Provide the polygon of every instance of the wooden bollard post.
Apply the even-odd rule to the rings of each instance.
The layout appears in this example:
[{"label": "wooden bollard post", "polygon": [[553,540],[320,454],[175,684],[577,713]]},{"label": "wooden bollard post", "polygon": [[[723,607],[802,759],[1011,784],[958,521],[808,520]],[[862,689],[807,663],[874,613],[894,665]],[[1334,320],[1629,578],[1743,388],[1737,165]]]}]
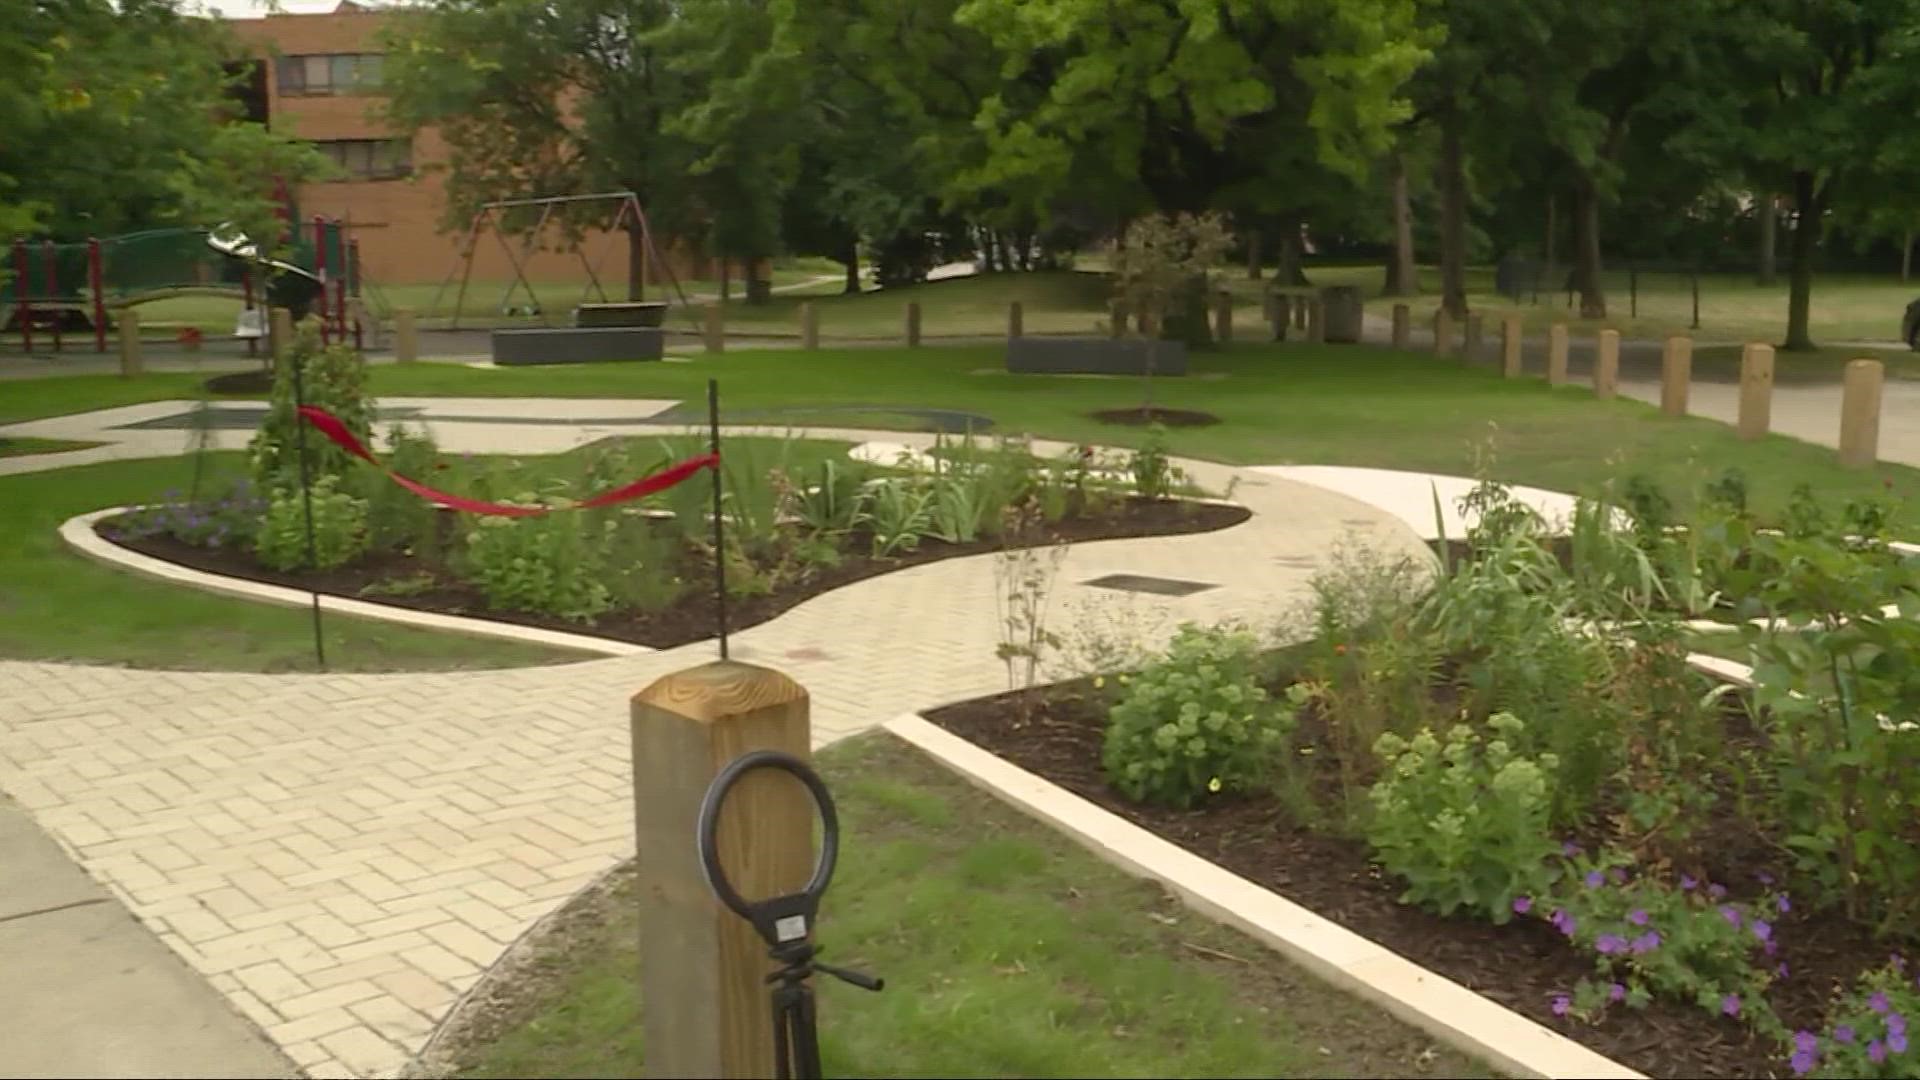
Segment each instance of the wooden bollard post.
[{"label": "wooden bollard post", "polygon": [[[809,700],[805,689],[777,671],[724,660],[666,675],[633,696],[630,707],[643,1013],[647,1077],[765,1077],[773,1073],[774,1037],[766,977],[773,967],[766,945],[749,923],[724,907],[708,888],[697,850],[696,833],[701,799],[720,769],[746,751],[780,750],[806,761],[810,755]],[[724,873],[743,897],[754,899],[795,893],[805,886],[814,860],[812,799],[794,778],[768,769],[744,776],[727,796],[715,838]]]},{"label": "wooden bollard post", "polygon": [[722,306],[716,303],[708,303],[705,308],[704,333],[705,350],[713,354],[723,352],[725,347],[724,326],[724,314]]},{"label": "wooden bollard post", "polygon": [[140,317],[136,308],[125,307],[118,310],[118,339],[122,377],[135,377],[143,373],[143,359],[140,335]]},{"label": "wooden bollard post", "polygon": [[1483,343],[1483,316],[1478,313],[1470,313],[1466,319],[1463,348],[1464,358],[1470,361],[1477,359]]},{"label": "wooden bollard post", "polygon": [[1770,431],[1771,398],[1774,376],[1774,350],[1772,346],[1758,343],[1748,343],[1743,350],[1737,424],[1737,435],[1743,440],[1758,440]]},{"label": "wooden bollard post", "polygon": [[1221,290],[1217,293],[1214,312],[1215,338],[1220,344],[1230,344],[1233,339],[1233,310],[1231,293],[1226,290]]},{"label": "wooden bollard post", "polygon": [[1523,372],[1522,360],[1523,330],[1522,319],[1517,315],[1506,315],[1502,321],[1502,375],[1506,378],[1516,378],[1521,376]]},{"label": "wooden bollard post", "polygon": [[1443,357],[1451,354],[1453,343],[1453,320],[1451,314],[1441,307],[1435,311],[1433,326],[1434,337],[1433,342],[1433,355]]},{"label": "wooden bollard post", "polygon": [[1309,343],[1318,344],[1325,342],[1325,304],[1323,298],[1316,294],[1303,299],[1302,306],[1305,313],[1306,339]]},{"label": "wooden bollard post", "polygon": [[1011,301],[1009,305],[1008,318],[1008,338],[1017,339],[1024,336],[1023,304],[1019,301]]},{"label": "wooden bollard post", "polygon": [[1116,299],[1109,302],[1109,336],[1114,339],[1118,339],[1124,336],[1126,331],[1128,318],[1126,306],[1122,301]]},{"label": "wooden bollard post", "polygon": [[1568,329],[1566,324],[1556,322],[1550,327],[1547,378],[1551,386],[1564,385],[1568,380]]},{"label": "wooden bollard post", "polygon": [[394,348],[396,363],[407,363],[417,361],[419,357],[418,343],[417,316],[413,310],[401,308],[394,311]]},{"label": "wooden bollard post", "polygon": [[270,352],[276,362],[283,360],[293,347],[295,339],[295,333],[291,310],[276,306],[269,311]]},{"label": "wooden bollard post", "polygon": [[1268,313],[1272,340],[1276,342],[1283,342],[1287,340],[1292,319],[1291,303],[1288,297],[1282,294],[1274,293],[1268,295]]},{"label": "wooden bollard post", "polygon": [[1610,399],[1616,396],[1619,364],[1620,336],[1616,330],[1604,329],[1597,334],[1595,350],[1595,364],[1592,376],[1594,393],[1598,399]]},{"label": "wooden bollard post", "polygon": [[803,349],[816,351],[819,347],[819,331],[818,312],[813,302],[804,300],[800,306],[801,337]]},{"label": "wooden bollard post", "polygon": [[1293,314],[1293,328],[1304,330],[1308,328],[1309,314],[1306,297],[1296,299],[1292,302]]},{"label": "wooden bollard post", "polygon": [[905,342],[908,347],[918,347],[921,343],[921,309],[919,303],[910,301],[905,305],[904,316],[904,330]]},{"label": "wooden bollard post", "polygon": [[1392,332],[1391,342],[1393,348],[1403,350],[1409,348],[1410,336],[1411,310],[1408,304],[1395,304],[1392,309]]},{"label": "wooden bollard post", "polygon": [[1849,361],[1845,369],[1840,433],[1838,449],[1840,463],[1845,467],[1863,468],[1876,464],[1885,365],[1880,360],[1863,358]]},{"label": "wooden bollard post", "polygon": [[1690,336],[1672,335],[1666,339],[1663,350],[1662,371],[1661,411],[1671,416],[1686,416],[1688,411],[1691,375],[1692,343]]}]

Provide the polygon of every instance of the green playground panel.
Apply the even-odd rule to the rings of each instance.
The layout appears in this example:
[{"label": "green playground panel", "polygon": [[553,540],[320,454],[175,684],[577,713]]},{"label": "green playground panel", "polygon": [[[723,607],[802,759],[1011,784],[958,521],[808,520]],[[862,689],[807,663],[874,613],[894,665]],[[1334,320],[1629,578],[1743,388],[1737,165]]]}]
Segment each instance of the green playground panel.
[{"label": "green playground panel", "polygon": [[[243,288],[246,268],[240,261],[222,256],[206,245],[207,229],[164,228],[117,235],[99,240],[103,301],[110,306],[154,292],[177,288],[216,287]],[[26,242],[22,248],[7,252],[6,270],[12,276],[6,295],[13,303],[54,304],[91,304],[88,242],[51,244],[51,267],[46,243]],[[321,229],[330,279],[346,267],[350,292],[356,291],[358,271],[341,224],[329,222]],[[308,222],[299,229],[287,261],[311,270],[317,265],[314,227]],[[26,254],[23,274],[18,254],[21,249]]]}]

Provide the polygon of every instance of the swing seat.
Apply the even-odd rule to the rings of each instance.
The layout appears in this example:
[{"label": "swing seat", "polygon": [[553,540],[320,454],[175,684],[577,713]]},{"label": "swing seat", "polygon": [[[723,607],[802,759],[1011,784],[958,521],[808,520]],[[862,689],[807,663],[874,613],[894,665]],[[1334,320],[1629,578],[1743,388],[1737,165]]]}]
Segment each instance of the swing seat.
[{"label": "swing seat", "polygon": [[237,339],[248,340],[257,340],[265,338],[267,334],[263,310],[258,308],[242,310],[238,315],[235,328],[232,336]]}]

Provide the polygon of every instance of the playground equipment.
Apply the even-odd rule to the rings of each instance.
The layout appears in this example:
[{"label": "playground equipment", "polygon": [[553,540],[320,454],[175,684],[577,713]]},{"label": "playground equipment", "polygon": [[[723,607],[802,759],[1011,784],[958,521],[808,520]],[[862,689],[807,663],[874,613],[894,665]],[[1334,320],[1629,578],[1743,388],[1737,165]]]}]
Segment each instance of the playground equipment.
[{"label": "playground equipment", "polygon": [[[349,298],[362,294],[357,243],[347,237],[345,223],[315,216],[309,228],[293,229],[285,268],[299,273],[266,273],[254,258],[234,254],[221,246],[217,230],[178,228],[150,230],[73,243],[15,241],[12,247],[12,279],[0,294],[10,301],[4,330],[20,332],[25,350],[32,351],[35,331],[49,334],[54,352],[63,352],[66,332],[92,333],[96,352],[106,352],[110,312],[177,297],[206,296],[238,299],[244,305],[235,336],[247,340],[250,355],[266,330],[259,303],[308,309],[317,298],[323,339],[359,342],[362,330],[358,318],[349,318]],[[303,303],[282,303],[300,299],[299,279],[310,278],[321,287]]]}]

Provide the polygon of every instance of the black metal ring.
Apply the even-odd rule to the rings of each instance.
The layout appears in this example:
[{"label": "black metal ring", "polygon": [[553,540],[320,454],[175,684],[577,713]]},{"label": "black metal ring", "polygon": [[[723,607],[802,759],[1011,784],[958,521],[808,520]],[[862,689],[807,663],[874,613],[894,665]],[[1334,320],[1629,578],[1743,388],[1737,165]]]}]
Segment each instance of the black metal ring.
[{"label": "black metal ring", "polygon": [[720,868],[716,840],[719,812],[730,789],[747,773],[766,767],[792,774],[808,789],[819,812],[822,826],[821,848],[809,884],[797,895],[816,902],[829,885],[837,858],[839,835],[836,808],[823,780],[807,764],[789,753],[759,749],[740,756],[723,768],[710,785],[700,806],[697,831],[698,849],[705,877],[714,894],[732,911],[757,925],[756,909],[767,902],[756,904],[742,898]]}]

